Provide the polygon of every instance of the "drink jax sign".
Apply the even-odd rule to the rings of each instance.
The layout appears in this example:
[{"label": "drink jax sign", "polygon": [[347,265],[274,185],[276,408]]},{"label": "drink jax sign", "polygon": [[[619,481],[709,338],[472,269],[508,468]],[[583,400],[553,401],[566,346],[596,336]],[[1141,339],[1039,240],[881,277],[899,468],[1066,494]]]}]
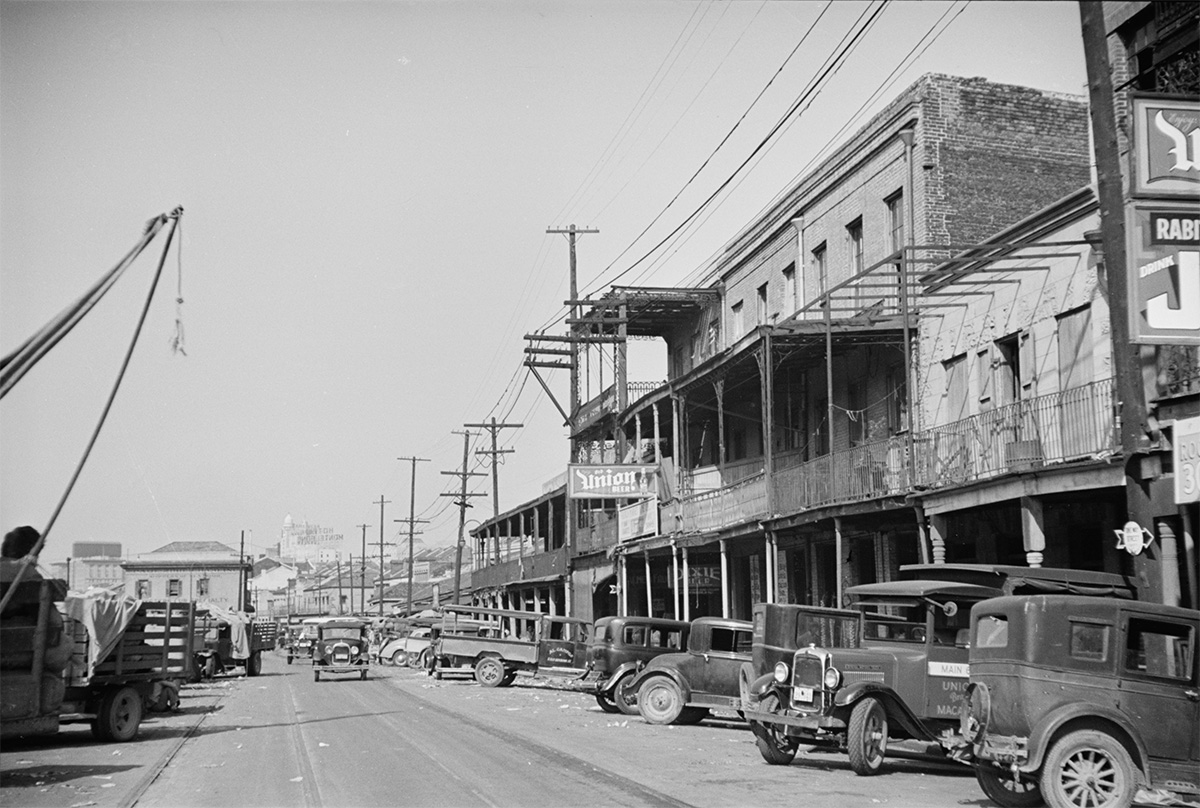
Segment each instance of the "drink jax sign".
[{"label": "drink jax sign", "polygon": [[1129,296],[1128,305],[1131,341],[1142,344],[1200,345],[1200,102],[1173,97],[1137,95],[1132,97],[1134,134],[1131,161],[1131,201],[1126,206],[1126,235]]},{"label": "drink jax sign", "polygon": [[568,468],[567,498],[580,499],[644,498],[657,496],[656,465],[580,465],[570,464]]}]

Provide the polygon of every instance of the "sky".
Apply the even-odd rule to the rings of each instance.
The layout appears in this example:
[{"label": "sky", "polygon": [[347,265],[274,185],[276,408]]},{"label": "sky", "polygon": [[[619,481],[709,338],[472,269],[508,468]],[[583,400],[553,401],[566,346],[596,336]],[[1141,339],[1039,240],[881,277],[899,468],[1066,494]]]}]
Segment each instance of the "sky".
[{"label": "sky", "polygon": [[[82,294],[136,243],[147,220],[182,205],[184,211],[136,347],[107,419],[48,537],[42,563],[65,559],[76,541],[121,542],[128,557],[177,541],[218,541],[258,556],[277,541],[287,516],[344,533],[346,554],[358,554],[361,540],[405,543],[411,507],[424,546],[449,546],[457,540],[459,483],[466,423],[520,423],[499,431],[501,513],[537,496],[567,466],[567,433],[552,401],[523,366],[526,333],[563,334],[569,272],[566,226],[599,230],[577,238],[580,295],[600,293],[612,285],[694,285],[718,251],[790,184],[924,73],[943,72],[1082,96],[1086,81],[1076,2],[697,2],[682,0],[507,2],[0,2],[0,354],[7,354]],[[46,526],[69,487],[112,389],[167,242],[165,228],[94,310],[0,401],[0,527]],[[492,516],[490,437],[469,437],[470,521]],[[630,381],[663,381],[666,355],[659,343],[632,343]],[[879,12],[834,70],[826,70],[842,42]],[[569,396],[566,371],[542,371],[560,403]],[[605,386],[596,361],[584,398]]]}]

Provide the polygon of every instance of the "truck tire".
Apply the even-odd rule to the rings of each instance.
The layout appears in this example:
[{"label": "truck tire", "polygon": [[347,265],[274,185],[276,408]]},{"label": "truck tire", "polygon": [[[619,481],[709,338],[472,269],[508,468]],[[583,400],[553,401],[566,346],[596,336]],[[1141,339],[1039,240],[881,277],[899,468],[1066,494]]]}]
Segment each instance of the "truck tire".
[{"label": "truck tire", "polygon": [[877,699],[868,697],[863,699],[856,704],[851,714],[847,735],[847,744],[851,767],[856,774],[863,776],[879,774],[886,752],[888,737],[888,725],[886,712],[882,703]]},{"label": "truck tire", "polygon": [[320,682],[320,672],[318,668],[314,668],[313,673],[314,678],[314,682]]},{"label": "truck tire", "polygon": [[[796,740],[788,737],[782,725],[767,724],[751,721],[750,726],[756,740],[756,744],[764,760],[770,765],[789,765],[796,756],[798,744]],[[772,693],[762,700],[760,708],[763,712],[780,713],[780,704],[778,696]]]},{"label": "truck tire", "polygon": [[1010,773],[992,765],[981,765],[975,767],[975,774],[978,785],[988,798],[1003,808],[1031,808],[1042,805],[1044,801],[1038,784],[1032,780],[1015,780]]},{"label": "truck tire", "polygon": [[1051,747],[1042,765],[1040,787],[1046,803],[1051,808],[1076,808],[1080,806],[1091,806],[1095,808],[1122,808],[1131,804],[1140,783],[1140,772],[1123,745],[1109,734],[1095,730],[1080,730],[1065,735]]},{"label": "truck tire", "polygon": [[503,663],[495,657],[485,657],[477,661],[474,672],[475,679],[483,687],[493,688],[501,686],[506,673]]},{"label": "truck tire", "polygon": [[247,676],[257,676],[261,674],[262,666],[261,651],[253,651],[246,662],[246,672]]},{"label": "truck tire", "polygon": [[611,691],[613,702],[617,710],[623,714],[630,716],[638,715],[638,693],[628,687],[635,675],[633,671],[629,671],[617,681]]},{"label": "truck tire", "polygon": [[101,697],[96,717],[91,723],[92,734],[99,740],[106,741],[126,742],[132,740],[137,734],[143,713],[143,703],[141,695],[132,687],[126,686],[107,689]]},{"label": "truck tire", "polygon": [[290,666],[293,662],[293,656],[289,653],[286,658],[286,663]]}]

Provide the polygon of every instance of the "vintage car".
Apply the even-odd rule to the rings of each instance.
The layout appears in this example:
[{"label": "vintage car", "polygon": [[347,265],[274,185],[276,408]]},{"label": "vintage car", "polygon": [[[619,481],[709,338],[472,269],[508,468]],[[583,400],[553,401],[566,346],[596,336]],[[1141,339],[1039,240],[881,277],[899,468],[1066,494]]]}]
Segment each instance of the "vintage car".
[{"label": "vintage car", "polygon": [[314,644],[317,634],[317,626],[329,618],[315,617],[313,618],[305,618],[299,626],[295,628],[286,650],[286,661],[290,666],[295,658],[312,658]]},{"label": "vintage car", "polygon": [[[846,647],[809,645],[796,648],[790,659],[777,661],[771,671],[757,676],[748,687],[746,713],[762,756],[769,763],[786,765],[793,760],[799,744],[833,744],[848,751],[851,768],[860,776],[879,773],[890,737],[938,743],[940,734],[956,730],[960,702],[968,680],[967,643],[970,606],[997,595],[1001,590],[978,585],[914,579],[848,587],[847,593],[858,599],[859,628],[857,637],[843,637]],[[780,638],[762,637],[755,644],[780,644]],[[772,606],[761,604],[755,609],[768,610]],[[755,625],[766,625],[765,615]]]},{"label": "vintage car", "polygon": [[404,636],[390,638],[384,642],[379,651],[379,661],[401,667],[408,666],[416,668],[425,668],[431,653],[432,631],[431,627],[418,627],[410,629]]},{"label": "vintage car", "polygon": [[654,657],[630,683],[627,690],[637,692],[637,707],[644,720],[652,724],[691,724],[704,720],[713,708],[737,711],[742,707],[739,692],[739,672],[742,665],[750,660],[752,644],[752,624],[747,621],[710,617],[702,617],[692,621],[685,652],[666,654]]},{"label": "vintage car", "polygon": [[368,642],[369,622],[358,618],[331,618],[316,625],[317,635],[313,643],[312,662],[315,681],[320,681],[321,673],[358,673],[361,680],[366,680],[369,666]]},{"label": "vintage car", "polygon": [[1045,802],[1052,808],[1113,808],[1130,805],[1139,786],[1174,791],[1194,802],[1200,794],[1200,694],[1196,646],[1200,625],[1200,611],[1162,605],[1065,595],[1008,596],[975,604],[971,616],[970,681],[961,730],[983,793],[1001,806],[1030,806]]},{"label": "vintage car", "polygon": [[587,678],[595,682],[595,699],[604,712],[634,715],[638,713],[636,691],[626,687],[647,662],[660,655],[679,651],[686,647],[691,623],[669,619],[631,616],[609,616],[596,619],[587,655],[589,670]]},{"label": "vintage car", "polygon": [[578,618],[518,610],[507,610],[461,605],[443,606],[442,624],[434,629],[433,650],[433,676],[439,680],[448,675],[471,675],[483,687],[508,687],[521,672],[530,675],[547,674],[580,678],[586,673],[586,654],[590,639],[591,623]]},{"label": "vintage car", "polygon": [[[790,607],[760,604],[765,619],[755,621],[755,665],[743,674],[745,711],[761,754],[768,763],[785,765],[793,760],[799,743],[835,745],[847,751],[853,771],[864,776],[880,771],[890,737],[949,747],[968,680],[969,610],[976,603],[997,595],[1063,592],[1114,599],[1132,598],[1136,590],[1127,577],[1100,572],[984,564],[925,564],[900,567],[901,580],[850,587],[846,593],[858,599],[859,629],[853,636],[841,630],[806,647],[787,620],[778,621],[780,634],[772,634],[770,610]],[[793,643],[794,653],[787,659],[787,644]]]}]

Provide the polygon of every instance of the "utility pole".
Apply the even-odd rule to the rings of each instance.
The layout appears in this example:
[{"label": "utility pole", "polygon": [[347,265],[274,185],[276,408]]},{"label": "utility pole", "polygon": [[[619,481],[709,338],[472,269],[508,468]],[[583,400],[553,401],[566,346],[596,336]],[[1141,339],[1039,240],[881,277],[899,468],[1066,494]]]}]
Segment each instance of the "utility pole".
[{"label": "utility pole", "polygon": [[[463,463],[462,472],[451,472],[443,471],[441,474],[461,476],[461,489],[455,504],[459,505],[460,513],[455,568],[455,603],[461,603],[461,578],[462,558],[464,543],[465,513],[467,508],[471,507],[467,498],[482,495],[477,493],[468,493],[466,489],[469,476],[485,476],[480,472],[472,472],[468,471],[470,431],[454,431],[453,434],[462,434],[464,438]],[[454,496],[456,495],[444,493],[439,496]]]},{"label": "utility pole", "polygon": [[[380,507],[380,519],[381,517],[379,544],[379,573],[377,582],[379,589],[379,616],[384,617],[384,607],[383,603],[384,593],[384,567],[385,563],[384,556],[384,506],[392,501],[385,500],[382,493],[380,499],[377,503]],[[390,542],[386,544],[394,544]]]},{"label": "utility pole", "polygon": [[244,611],[244,596],[246,587],[245,578],[245,556],[244,552],[245,540],[245,532],[243,529],[240,534],[239,563],[239,571],[238,612]]},{"label": "utility pole", "polygon": [[338,587],[339,598],[338,599],[338,615],[343,614],[343,603],[342,570],[339,556],[336,560],[337,567]]},{"label": "utility pole", "polygon": [[[570,303],[570,320],[577,320],[579,315],[578,311],[576,235],[598,233],[599,229],[581,229],[572,224],[566,229],[549,228],[545,232],[549,234],[567,234],[569,242],[569,281]],[[570,383],[571,389],[569,414],[573,418],[579,406],[579,393],[580,392],[578,346],[575,342],[571,344],[571,372]],[[571,444],[572,457],[574,453],[573,440]],[[573,456],[571,462],[575,462]]]},{"label": "utility pole", "polygon": [[[576,236],[583,233],[599,233],[598,229],[579,229],[573,224],[566,229],[548,229],[546,233],[564,233],[568,235],[569,243],[570,300],[569,304],[571,314],[569,320],[568,337],[571,354],[571,395],[569,405],[569,416],[566,420],[569,432],[569,463],[575,463],[577,450],[574,434],[574,420],[580,405],[579,364],[579,342],[571,333],[577,326],[579,318],[577,281]],[[576,528],[578,505],[568,497],[566,503],[566,540],[568,560],[574,551],[576,543]],[[565,578],[566,614],[573,614],[572,599],[573,601],[572,572],[568,568]]]},{"label": "utility pole", "polygon": [[[1114,104],[1114,93],[1108,56],[1107,32],[1103,17],[1103,5],[1098,2],[1080,2],[1081,25],[1088,84],[1096,166],[1103,258],[1102,266],[1108,292],[1114,376],[1120,405],[1120,437],[1124,462],[1127,519],[1144,528],[1153,526],[1153,512],[1148,484],[1143,478],[1140,464],[1151,448],[1141,368],[1140,345],[1130,342],[1124,187],[1121,169]],[[1139,599],[1163,603],[1163,580],[1167,570],[1156,566],[1148,551],[1134,556],[1134,569],[1138,579]]]},{"label": "utility pole", "polygon": [[[356,525],[362,530],[362,548],[360,558],[362,562],[362,576],[360,580],[360,607],[364,616],[366,612],[365,587],[366,589],[365,576],[366,542],[365,531],[369,524]],[[353,569],[353,556],[351,555],[350,571],[351,577],[351,585],[352,587]],[[353,594],[351,597],[351,613],[354,614],[353,603]]]},{"label": "utility pole", "polygon": [[412,463],[410,493],[410,514],[408,520],[409,531],[408,550],[407,595],[406,616],[411,616],[413,609],[413,577],[414,555],[414,525],[419,522],[428,524],[428,520],[415,520],[415,475],[417,462],[429,462],[428,459],[414,457],[399,457],[397,460],[408,460]]},{"label": "utility pole", "polygon": [[[522,428],[523,424],[498,423],[493,416],[489,423],[477,424],[464,424],[468,429],[473,428],[488,429],[491,434],[491,450],[477,450],[476,455],[491,454],[492,470],[493,508],[493,519],[499,518],[498,468],[500,455],[513,452],[513,449],[497,449],[497,438],[500,428]],[[501,561],[500,554],[499,531],[497,530],[494,537],[494,557],[497,564]]]}]

